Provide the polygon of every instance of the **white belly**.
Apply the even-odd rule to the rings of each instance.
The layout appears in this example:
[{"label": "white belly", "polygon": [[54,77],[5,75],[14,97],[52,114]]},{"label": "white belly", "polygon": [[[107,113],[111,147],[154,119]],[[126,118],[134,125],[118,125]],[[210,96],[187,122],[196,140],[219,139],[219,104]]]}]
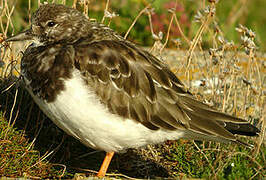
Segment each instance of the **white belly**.
[{"label": "white belly", "polygon": [[117,115],[111,114],[105,106],[101,104],[95,93],[87,88],[80,75],[79,71],[75,70],[71,79],[65,81],[65,90],[59,94],[54,102],[50,103],[46,103],[35,96],[29,91],[35,101],[44,112],[53,122],[67,133],[81,141],[85,145],[95,149],[99,149],[108,152],[113,151],[117,152],[129,148],[135,148],[147,145],[148,144],[160,143],[166,140],[172,140],[181,138],[185,134],[181,131],[172,131],[160,130],[154,131],[147,128],[141,124],[129,119],[123,119]]}]

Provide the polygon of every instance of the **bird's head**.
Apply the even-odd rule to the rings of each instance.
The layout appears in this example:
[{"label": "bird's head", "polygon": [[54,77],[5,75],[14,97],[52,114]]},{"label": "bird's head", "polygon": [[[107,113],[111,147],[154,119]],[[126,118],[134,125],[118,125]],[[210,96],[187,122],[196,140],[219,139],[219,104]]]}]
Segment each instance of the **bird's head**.
[{"label": "bird's head", "polygon": [[88,27],[89,21],[82,13],[74,9],[67,7],[63,5],[55,4],[44,4],[46,5],[41,5],[39,9],[33,14],[31,21],[31,28],[11,37],[6,39],[6,41],[13,41],[34,40],[38,44],[51,44],[61,42],[72,43],[88,35],[89,31]]}]

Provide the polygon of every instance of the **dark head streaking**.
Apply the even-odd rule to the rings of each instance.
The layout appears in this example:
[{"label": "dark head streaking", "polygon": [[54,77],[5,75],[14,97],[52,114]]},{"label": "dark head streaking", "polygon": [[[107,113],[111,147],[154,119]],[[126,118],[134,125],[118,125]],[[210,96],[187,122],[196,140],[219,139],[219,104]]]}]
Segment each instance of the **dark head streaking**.
[{"label": "dark head streaking", "polygon": [[[73,43],[84,37],[87,38],[90,36],[95,36],[92,31],[94,25],[94,29],[96,29],[95,23],[89,21],[87,17],[80,12],[75,9],[67,7],[63,5],[55,4],[48,4],[44,5],[41,5],[39,9],[33,14],[31,21],[31,27],[27,30],[5,40],[8,41],[34,40],[37,44],[40,43],[45,45],[53,43]],[[104,33],[103,36],[109,36],[108,34]]]}]

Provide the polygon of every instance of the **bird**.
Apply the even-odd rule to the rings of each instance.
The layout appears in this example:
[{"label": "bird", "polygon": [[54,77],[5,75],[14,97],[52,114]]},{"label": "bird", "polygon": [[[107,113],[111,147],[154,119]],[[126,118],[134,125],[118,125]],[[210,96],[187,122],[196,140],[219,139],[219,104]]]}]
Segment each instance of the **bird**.
[{"label": "bird", "polygon": [[251,146],[243,141],[239,140],[236,134],[247,136],[257,136],[260,130],[246,120],[221,112],[198,100],[192,94],[170,69],[166,63],[136,45],[130,41],[125,39],[112,29],[100,23],[93,21],[77,10],[63,4],[42,4],[31,17],[31,28],[5,39],[6,42],[32,40],[32,42],[24,51],[21,61],[21,76],[25,87],[41,110],[60,128],[68,134],[74,137],[86,146],[95,149],[105,151],[106,155],[97,176],[101,178],[105,176],[114,153],[122,152],[130,148],[140,148],[150,144],[162,143],[167,140],[185,139],[215,141],[227,143],[234,143]]}]

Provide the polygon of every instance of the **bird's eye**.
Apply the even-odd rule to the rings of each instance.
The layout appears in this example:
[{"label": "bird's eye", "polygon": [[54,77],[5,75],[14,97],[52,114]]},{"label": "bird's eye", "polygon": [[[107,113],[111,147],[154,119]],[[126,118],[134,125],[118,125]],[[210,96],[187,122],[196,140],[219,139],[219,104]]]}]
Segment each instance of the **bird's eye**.
[{"label": "bird's eye", "polygon": [[48,27],[53,27],[56,23],[52,21],[50,21],[47,23]]}]

